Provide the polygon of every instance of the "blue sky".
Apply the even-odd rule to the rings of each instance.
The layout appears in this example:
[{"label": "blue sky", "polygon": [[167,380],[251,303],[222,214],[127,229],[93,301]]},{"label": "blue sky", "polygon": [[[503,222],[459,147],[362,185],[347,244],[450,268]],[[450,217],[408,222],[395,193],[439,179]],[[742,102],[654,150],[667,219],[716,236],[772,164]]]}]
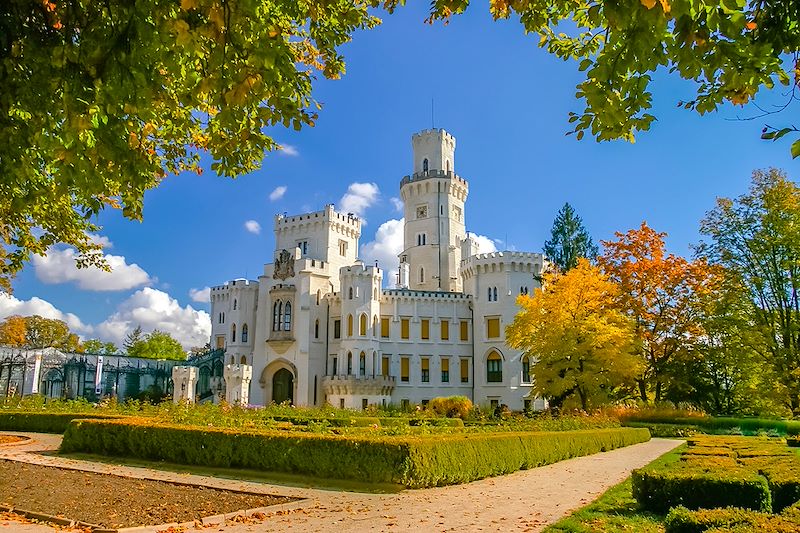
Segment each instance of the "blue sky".
[{"label": "blue sky", "polygon": [[[797,162],[791,161],[788,142],[771,143],[758,139],[764,120],[742,121],[735,118],[755,114],[755,109],[728,108],[704,117],[676,107],[678,100],[692,99],[692,85],[660,74],[654,78],[654,113],[659,120],[632,145],[624,142],[598,143],[566,136],[568,112],[582,110],[574,90],[581,77],[576,64],[559,61],[537,47],[537,36],[526,36],[515,21],[492,22],[484,5],[478,5],[446,26],[424,24],[427,6],[416,3],[387,16],[377,29],[359,33],[342,51],[347,61],[347,74],[340,80],[317,79],[314,97],[324,105],[316,126],[299,132],[275,129],[274,136],[290,150],[268,155],[261,170],[234,180],[217,177],[209,169],[201,176],[187,174],[174,177],[146,195],[144,223],[129,222],[113,211],[100,216],[101,235],[113,243],[105,252],[118,258],[118,276],[108,283],[69,267],[69,253],[63,250],[26,268],[15,282],[13,298],[0,303],[0,314],[40,312],[64,318],[86,337],[98,336],[116,340],[137,323],[171,331],[188,346],[203,338],[208,305],[189,293],[239,277],[255,278],[273,255],[272,217],[277,213],[317,210],[327,203],[339,204],[352,183],[373,184],[378,188],[356,187],[364,206],[363,255],[376,255],[388,269],[391,230],[399,228],[400,214],[393,205],[400,179],[411,171],[411,133],[431,127],[431,99],[435,108],[435,126],[449,130],[457,139],[455,171],[471,183],[466,215],[468,231],[502,241],[497,247],[540,252],[557,211],[567,200],[576,208],[596,242],[646,222],[668,235],[669,250],[684,255],[698,238],[698,221],[719,196],[735,196],[746,191],[752,169],[778,166],[796,178]],[[277,187],[286,187],[285,194],[271,201],[270,195]],[[246,221],[257,221],[260,234],[247,230]],[[378,245],[370,244],[383,224]],[[780,115],[769,120],[789,121]]]}]

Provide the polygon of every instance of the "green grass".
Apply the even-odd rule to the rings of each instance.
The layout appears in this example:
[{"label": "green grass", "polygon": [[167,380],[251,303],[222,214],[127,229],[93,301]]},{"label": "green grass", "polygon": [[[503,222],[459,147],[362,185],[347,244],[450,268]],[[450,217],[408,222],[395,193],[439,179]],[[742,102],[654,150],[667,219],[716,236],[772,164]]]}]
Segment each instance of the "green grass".
[{"label": "green grass", "polygon": [[[665,531],[663,523],[665,516],[639,510],[638,504],[632,495],[631,480],[629,476],[626,480],[610,488],[594,502],[582,508],[545,529],[545,533],[615,533],[626,532],[647,533],[661,533]],[[686,448],[684,444],[653,461],[650,465],[664,465],[679,461],[682,453]]]}]

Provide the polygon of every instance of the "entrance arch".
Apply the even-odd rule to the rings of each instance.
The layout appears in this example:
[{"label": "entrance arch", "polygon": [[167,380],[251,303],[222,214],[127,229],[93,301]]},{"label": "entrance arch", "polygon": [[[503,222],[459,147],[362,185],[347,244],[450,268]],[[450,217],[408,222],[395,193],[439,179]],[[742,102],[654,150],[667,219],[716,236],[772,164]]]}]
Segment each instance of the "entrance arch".
[{"label": "entrance arch", "polygon": [[287,401],[292,405],[294,402],[293,394],[294,390],[293,375],[287,368],[281,368],[272,376],[272,401],[278,405]]}]

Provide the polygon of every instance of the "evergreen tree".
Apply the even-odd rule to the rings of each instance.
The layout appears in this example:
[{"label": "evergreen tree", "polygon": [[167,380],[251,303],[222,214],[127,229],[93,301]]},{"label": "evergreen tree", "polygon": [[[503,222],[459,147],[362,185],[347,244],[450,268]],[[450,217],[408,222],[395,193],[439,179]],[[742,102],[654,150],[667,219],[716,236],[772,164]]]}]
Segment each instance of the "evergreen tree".
[{"label": "evergreen tree", "polygon": [[128,356],[136,357],[140,351],[145,340],[142,334],[142,329],[139,324],[135,329],[126,336],[123,346]]},{"label": "evergreen tree", "polygon": [[559,271],[564,273],[576,266],[580,258],[586,258],[593,261],[598,254],[598,249],[592,240],[580,217],[576,215],[574,210],[569,203],[565,203],[555,218],[551,231],[551,238],[544,243],[544,251],[545,255],[551,263],[557,266]]}]

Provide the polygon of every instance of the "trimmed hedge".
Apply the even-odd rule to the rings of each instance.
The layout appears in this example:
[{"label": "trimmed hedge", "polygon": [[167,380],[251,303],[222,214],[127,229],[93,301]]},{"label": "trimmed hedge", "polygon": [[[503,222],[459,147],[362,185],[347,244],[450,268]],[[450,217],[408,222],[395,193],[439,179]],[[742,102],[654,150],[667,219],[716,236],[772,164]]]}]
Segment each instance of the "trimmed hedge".
[{"label": "trimmed hedge", "polygon": [[17,431],[60,434],[64,433],[72,420],[79,419],[117,419],[122,418],[122,415],[110,415],[91,413],[78,414],[74,413],[52,412],[14,412],[0,411],[0,430],[5,431]]},{"label": "trimmed hedge", "polygon": [[634,416],[625,417],[621,420],[624,425],[633,427],[646,426],[662,426],[667,427],[672,426],[676,429],[683,428],[694,431],[726,431],[737,428],[743,432],[755,434],[759,431],[766,431],[773,430],[784,435],[800,435],[800,421],[751,418],[719,417],[681,417],[667,418],[656,416]]},{"label": "trimmed hedge", "polygon": [[666,533],[672,533],[737,532],[741,531],[754,532],[795,532],[800,531],[800,515],[795,512],[789,512],[779,515],[757,512],[736,508],[727,508],[707,509],[692,511],[684,507],[680,506],[671,510],[667,516],[665,522]]},{"label": "trimmed hedge", "polygon": [[647,430],[624,428],[552,432],[513,432],[417,437],[384,437],[295,434],[271,431],[256,432],[159,424],[146,418],[120,420],[77,420],[69,425],[61,445],[61,452],[85,452],[117,457],[130,457],[184,464],[296,473],[323,478],[350,479],[375,483],[382,482],[397,483],[410,487],[426,487],[466,482],[552,463],[565,459],[599,452],[650,440]]},{"label": "trimmed hedge", "polygon": [[632,485],[633,495],[642,507],[653,512],[665,513],[672,507],[682,505],[691,509],[723,507],[738,507],[760,511],[771,511],[771,496],[767,480],[757,473],[742,469],[728,471],[719,469],[712,472],[689,466],[685,466],[680,470],[670,467],[634,470],[632,474]]}]

